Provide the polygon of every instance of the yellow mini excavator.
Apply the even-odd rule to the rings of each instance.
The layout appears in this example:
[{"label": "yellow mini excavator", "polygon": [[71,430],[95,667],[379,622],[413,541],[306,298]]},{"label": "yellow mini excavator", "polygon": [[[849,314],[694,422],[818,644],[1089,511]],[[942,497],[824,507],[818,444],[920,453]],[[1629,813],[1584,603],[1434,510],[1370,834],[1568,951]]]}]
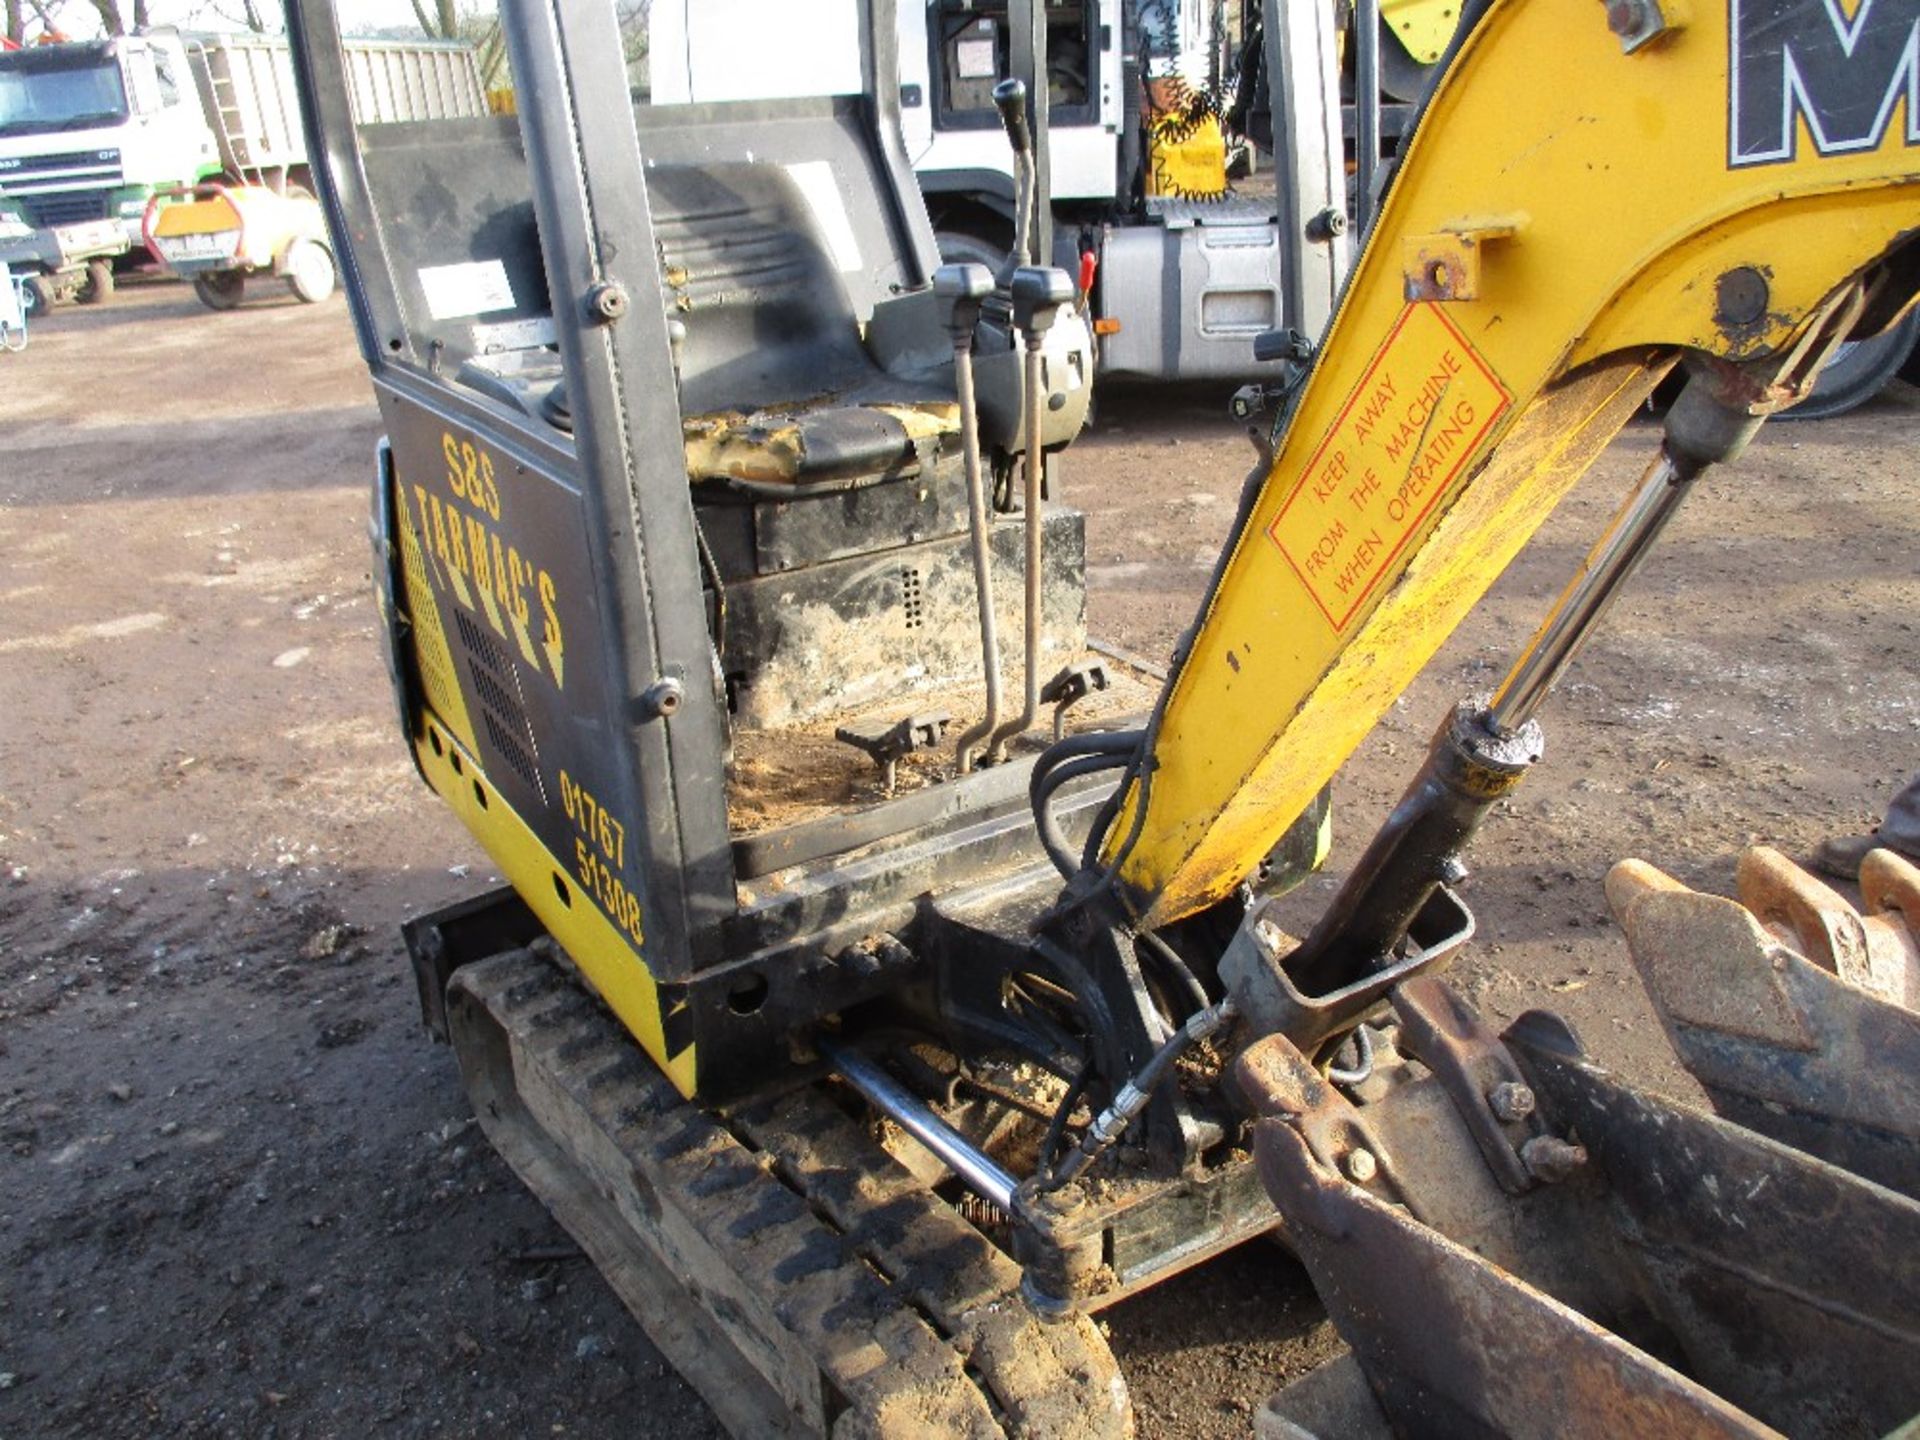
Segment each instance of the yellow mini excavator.
[{"label": "yellow mini excavator", "polygon": [[[1809,387],[1834,349],[1897,322],[1920,290],[1920,13],[1913,0],[1496,0],[1468,4],[1320,342],[1298,364],[1200,611],[1165,672],[1087,636],[1084,531],[1051,460],[1085,422],[1091,345],[1076,281],[1018,238],[1004,266],[940,265],[901,140],[892,0],[856,0],[834,73],[793,74],[785,98],[658,106],[631,88],[612,0],[526,0],[501,7],[518,114],[356,126],[330,0],[289,0],[305,123],[343,280],[385,423],[370,519],[398,721],[419,769],[511,884],[407,927],[424,1017],[451,1045],[485,1131],[736,1435],[1128,1436],[1133,1409],[1096,1312],[1226,1249],[1273,1233],[1303,1260],[1351,1352],[1280,1391],[1259,1419],[1270,1436],[1881,1436],[1920,1413],[1919,875],[1884,854],[1868,868],[1864,914],[1759,851],[1742,871],[1743,908],[1630,864],[1609,890],[1675,1047],[1716,1108],[1689,1109],[1596,1066],[1564,1021],[1536,1011],[1497,1034],[1443,978],[1475,927],[1460,890],[1474,826],[1540,759],[1539,704],[1694,483]],[[1443,716],[1419,776],[1306,935],[1287,933],[1278,899],[1324,859],[1327,782],[1620,427],[1678,369],[1659,453],[1497,690]],[[1327,44],[1313,0],[1269,3],[1269,44]],[[774,0],[711,0],[738,11],[742,45],[781,35]],[[1024,171],[1029,102],[1012,78],[995,95]],[[1321,217],[1297,216],[1298,246],[1326,243]]]}]

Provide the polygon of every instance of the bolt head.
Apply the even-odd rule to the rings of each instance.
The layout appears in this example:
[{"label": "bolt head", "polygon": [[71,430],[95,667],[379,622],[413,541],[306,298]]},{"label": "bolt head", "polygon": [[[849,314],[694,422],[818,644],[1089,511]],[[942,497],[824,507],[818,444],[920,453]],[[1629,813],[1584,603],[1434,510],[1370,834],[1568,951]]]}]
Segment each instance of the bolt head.
[{"label": "bolt head", "polygon": [[1530,1087],[1518,1082],[1502,1082],[1492,1087],[1487,1096],[1489,1105],[1496,1118],[1503,1123],[1517,1123],[1529,1117],[1535,1110],[1536,1098]]},{"label": "bolt head", "polygon": [[1521,1159],[1532,1176],[1543,1183],[1552,1184],[1565,1180],[1586,1163],[1588,1156],[1583,1146],[1572,1144],[1554,1136],[1540,1135],[1529,1140],[1520,1148]]},{"label": "bolt head", "polygon": [[1364,1185],[1370,1183],[1378,1174],[1378,1164],[1372,1152],[1364,1148],[1356,1148],[1345,1156],[1344,1167],[1349,1178],[1356,1183]]},{"label": "bolt head", "polygon": [[684,689],[679,680],[672,677],[664,677],[645,689],[640,696],[640,711],[643,719],[670,717],[678,711],[684,698]]},{"label": "bolt head", "polygon": [[587,297],[589,311],[599,319],[611,321],[619,319],[628,311],[629,299],[625,286],[609,281],[593,286]]}]

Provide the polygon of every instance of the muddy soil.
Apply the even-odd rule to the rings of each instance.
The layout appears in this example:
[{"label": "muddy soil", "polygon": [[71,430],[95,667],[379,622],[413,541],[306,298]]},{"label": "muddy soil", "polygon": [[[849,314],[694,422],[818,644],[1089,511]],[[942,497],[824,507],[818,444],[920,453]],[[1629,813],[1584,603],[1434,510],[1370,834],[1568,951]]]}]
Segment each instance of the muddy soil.
[{"label": "muddy soil", "polygon": [[[270,302],[215,316],[175,285],[141,284],[97,310],[62,309],[37,327],[27,353],[0,358],[0,1235],[0,1436],[710,1436],[715,1424],[474,1129],[447,1053],[424,1040],[395,927],[408,913],[474,893],[494,879],[479,852],[415,779],[395,734],[368,587],[363,501],[378,426],[342,307]],[[1911,536],[1920,394],[1901,386],[1849,420],[1773,429],[1738,470],[1709,480],[1548,711],[1549,763],[1485,830],[1470,888],[1483,937],[1456,973],[1496,1020],[1545,1003],[1569,1015],[1604,1062],[1686,1092],[1607,917],[1600,880],[1615,858],[1642,854],[1697,886],[1727,889],[1740,848],[1760,838],[1800,852],[1825,834],[1861,827],[1920,759],[1920,580]],[[1069,462],[1070,497],[1088,511],[1096,632],[1159,659],[1191,617],[1253,453],[1212,391],[1127,394]],[[1295,1264],[1259,1246],[1112,1311],[1106,1321],[1133,1383],[1145,1436],[1241,1436],[1260,1397],[1336,1345]],[[1598,468],[1363,748],[1338,785],[1334,873],[1350,862],[1454,696],[1490,687],[1653,449],[1654,429],[1638,425]]]}]

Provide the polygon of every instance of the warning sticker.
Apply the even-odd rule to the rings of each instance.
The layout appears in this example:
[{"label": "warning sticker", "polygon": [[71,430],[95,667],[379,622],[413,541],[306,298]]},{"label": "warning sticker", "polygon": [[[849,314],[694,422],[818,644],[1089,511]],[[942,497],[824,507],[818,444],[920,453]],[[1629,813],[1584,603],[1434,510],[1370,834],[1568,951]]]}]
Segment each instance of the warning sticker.
[{"label": "warning sticker", "polygon": [[1376,589],[1421,523],[1474,455],[1482,439],[1512,403],[1511,395],[1438,306],[1423,302],[1409,305],[1363,376],[1267,532],[1304,583],[1336,632],[1344,631],[1365,599]]}]

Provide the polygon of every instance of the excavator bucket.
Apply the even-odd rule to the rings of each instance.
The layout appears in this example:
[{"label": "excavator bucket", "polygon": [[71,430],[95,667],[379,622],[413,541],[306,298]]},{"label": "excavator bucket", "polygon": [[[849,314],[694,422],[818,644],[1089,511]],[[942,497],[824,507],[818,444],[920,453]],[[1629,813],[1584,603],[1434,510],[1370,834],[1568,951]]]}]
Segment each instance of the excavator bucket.
[{"label": "excavator bucket", "polygon": [[1920,1104],[1911,1081],[1920,1068],[1919,869],[1883,849],[1861,867],[1862,910],[1773,850],[1754,846],[1738,865],[1739,901],[1694,892],[1638,859],[1615,866],[1606,887],[1636,963],[1682,1061],[1702,1083],[1717,1113],[1707,1114],[1625,1083],[1591,1062],[1564,1021],[1535,1011],[1494,1040],[1460,998],[1433,978],[1404,983],[1393,996],[1404,1042],[1433,1072],[1363,1110],[1332,1088],[1286,1039],[1270,1036],[1241,1059],[1239,1078],[1262,1117],[1256,1139],[1262,1177],[1354,1356],[1273,1397],[1258,1426],[1270,1440],[1308,1435],[1904,1435],[1920,1407],[1920,1250]]},{"label": "excavator bucket", "polygon": [[1871,852],[1859,872],[1864,914],[1775,850],[1756,846],[1744,854],[1737,873],[1741,902],[1692,892],[1641,861],[1624,861],[1608,876],[1607,891],[1645,985],[1684,1064],[1703,1085],[1719,1115],[1916,1199],[1920,1194],[1920,1016],[1920,951],[1915,928],[1920,915],[1920,870],[1887,849]]},{"label": "excavator bucket", "polygon": [[1500,1051],[1518,1074],[1499,1109],[1520,1119],[1502,1125],[1529,1175],[1525,1189],[1502,1194],[1479,1163],[1473,1123],[1441,1066],[1364,1111],[1331,1087],[1284,1037],[1268,1037],[1241,1058],[1237,1076],[1261,1116],[1255,1137],[1262,1177],[1284,1220],[1282,1237],[1302,1258],[1358,1362],[1328,1369],[1275,1396],[1259,1419],[1265,1437],[1393,1434],[1427,1436],[1874,1436],[1898,1430],[1920,1411],[1920,1204],[1834,1163],[1624,1082],[1589,1060],[1569,1026],[1542,1011],[1522,1016],[1498,1041],[1480,1031],[1466,1004],[1436,980],[1419,980],[1394,997],[1407,1036],[1435,1009],[1449,1017],[1447,1048]]}]

